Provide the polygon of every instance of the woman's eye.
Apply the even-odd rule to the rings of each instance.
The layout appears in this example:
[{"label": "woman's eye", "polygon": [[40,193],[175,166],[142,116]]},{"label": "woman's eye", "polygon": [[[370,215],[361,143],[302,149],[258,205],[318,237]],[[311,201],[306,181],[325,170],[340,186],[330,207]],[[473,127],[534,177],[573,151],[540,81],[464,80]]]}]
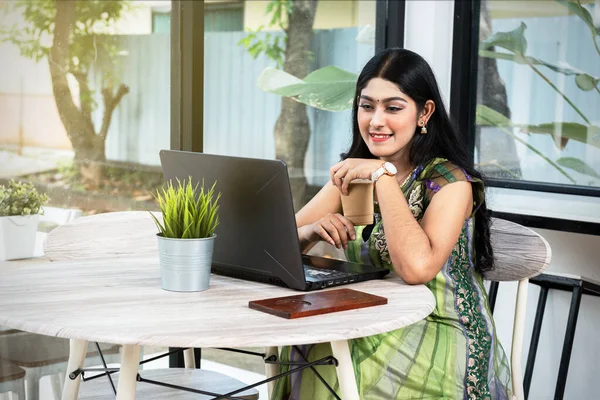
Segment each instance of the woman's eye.
[{"label": "woman's eye", "polygon": [[402,108],[393,106],[389,106],[391,107],[388,107],[388,110],[392,112],[397,112],[402,110]]},{"label": "woman's eye", "polygon": [[365,110],[369,109],[373,109],[372,108],[370,104],[362,103],[364,104],[360,104],[359,107],[365,109]]}]

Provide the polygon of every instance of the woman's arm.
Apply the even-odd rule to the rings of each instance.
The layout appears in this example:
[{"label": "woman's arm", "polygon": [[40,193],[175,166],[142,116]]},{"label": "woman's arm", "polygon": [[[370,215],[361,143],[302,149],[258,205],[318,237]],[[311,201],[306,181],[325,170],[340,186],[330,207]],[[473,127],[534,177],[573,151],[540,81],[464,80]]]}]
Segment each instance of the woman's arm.
[{"label": "woman's arm", "polygon": [[473,200],[471,183],[462,181],[446,185],[434,195],[420,223],[414,217],[395,178],[384,174],[376,183],[375,188],[385,228],[386,240],[390,257],[396,273],[410,284],[419,284],[431,281],[441,269],[449,257],[459,237],[465,221],[472,214]]}]

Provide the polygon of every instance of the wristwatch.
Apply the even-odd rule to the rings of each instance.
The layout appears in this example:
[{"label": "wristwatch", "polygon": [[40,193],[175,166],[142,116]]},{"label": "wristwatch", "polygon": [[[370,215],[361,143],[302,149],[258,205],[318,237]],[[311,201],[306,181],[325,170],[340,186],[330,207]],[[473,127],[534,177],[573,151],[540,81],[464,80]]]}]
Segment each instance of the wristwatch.
[{"label": "wristwatch", "polygon": [[393,164],[389,162],[385,162],[383,165],[371,174],[371,181],[374,183],[383,175],[385,174],[390,176],[394,176],[397,172],[396,168]]}]

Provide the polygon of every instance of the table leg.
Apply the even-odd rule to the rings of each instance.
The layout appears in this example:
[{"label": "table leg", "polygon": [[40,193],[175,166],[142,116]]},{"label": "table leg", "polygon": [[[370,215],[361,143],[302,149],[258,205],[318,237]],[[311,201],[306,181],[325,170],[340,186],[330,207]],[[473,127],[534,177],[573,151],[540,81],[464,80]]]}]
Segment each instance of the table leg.
[{"label": "table leg", "polygon": [[136,383],[136,379],[138,372],[141,347],[137,345],[124,345],[122,349],[121,362],[117,392],[117,400],[135,400]]},{"label": "table leg", "polygon": [[339,341],[331,341],[332,355],[338,360],[338,365],[336,369],[341,392],[341,398],[344,400],[359,400],[359,394],[352,361],[349,349],[349,345],[347,340],[343,340]]},{"label": "table leg", "polygon": [[196,364],[195,359],[194,348],[189,348],[185,350],[184,351],[184,360],[185,368],[192,369],[194,369]]},{"label": "table leg", "polygon": [[[267,378],[271,378],[275,376],[279,373],[279,368],[278,364],[265,363],[265,370]],[[278,347],[265,347],[265,353],[267,358],[274,355],[279,359]],[[276,383],[276,379],[267,383],[268,391],[268,398],[271,398]]]},{"label": "table leg", "polygon": [[81,377],[79,376],[73,380],[69,378],[69,374],[83,367],[87,352],[88,342],[83,340],[70,339],[70,347],[69,356],[63,390],[62,393],[62,400],[76,400],[78,397],[80,381]]}]

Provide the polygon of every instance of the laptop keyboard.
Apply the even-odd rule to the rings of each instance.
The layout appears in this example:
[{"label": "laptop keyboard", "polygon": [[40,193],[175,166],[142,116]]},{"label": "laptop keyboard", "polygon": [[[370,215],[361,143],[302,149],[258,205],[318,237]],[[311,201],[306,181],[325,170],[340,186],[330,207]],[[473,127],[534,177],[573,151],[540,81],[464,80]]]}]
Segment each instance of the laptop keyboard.
[{"label": "laptop keyboard", "polygon": [[305,265],[304,267],[306,276],[311,277],[317,279],[338,279],[347,278],[353,276],[353,274],[341,271],[329,269],[315,268],[310,267]]}]

